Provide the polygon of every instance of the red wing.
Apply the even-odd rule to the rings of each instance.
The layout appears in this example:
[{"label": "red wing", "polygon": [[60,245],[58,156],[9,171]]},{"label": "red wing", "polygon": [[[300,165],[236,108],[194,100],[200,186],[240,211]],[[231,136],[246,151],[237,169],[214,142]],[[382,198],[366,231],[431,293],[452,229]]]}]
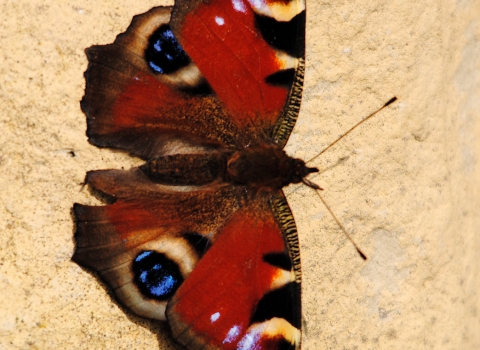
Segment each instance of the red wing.
[{"label": "red wing", "polygon": [[171,8],[155,8],[142,15],[136,16],[126,32],[118,36],[113,44],[93,47],[86,51],[90,64],[86,73],[87,85],[82,107],[87,116],[89,141],[97,146],[119,148],[146,159],[175,152],[185,153],[207,148],[244,146],[255,140],[286,142],[298,113],[302,88],[305,14],[303,1],[269,1],[267,5],[253,5],[243,0],[232,1],[216,0],[206,3],[191,1],[177,1],[171,23],[174,36],[169,25]]},{"label": "red wing", "polygon": [[239,125],[263,130],[269,141],[285,142],[297,117],[302,87],[304,47],[305,13],[305,2],[301,0],[286,1],[282,0],[259,1],[253,0],[215,0],[211,1],[189,0],[177,0],[172,16],[171,27],[182,46],[198,67],[218,97],[224,104],[233,119]]},{"label": "red wing", "polygon": [[74,209],[77,225],[77,229],[75,237],[77,245],[73,260],[81,265],[99,272],[101,276],[110,286],[121,303],[140,316],[157,319],[165,319],[164,311],[167,302],[181,283],[190,273],[198,261],[215,239],[215,231],[238,209],[237,194],[234,190],[225,187],[187,192],[175,191],[170,187],[152,183],[139,169],[128,171],[111,170],[90,172],[86,182],[96,190],[116,198],[115,203],[104,206],[88,206],[75,204]]},{"label": "red wing", "polygon": [[170,17],[171,8],[155,8],[146,13],[135,17],[127,31],[117,37],[114,43],[106,46],[95,46],[88,49],[89,68],[85,74],[87,83],[85,96],[82,101],[82,108],[87,116],[89,141],[93,144],[102,147],[120,148],[146,159],[173,152],[192,152],[192,148],[216,147],[235,144],[238,137],[238,127],[232,122],[220,101],[210,93],[208,86],[198,69],[185,54],[171,33],[168,24]]},{"label": "red wing", "polygon": [[[295,270],[299,267],[298,252],[293,251],[298,248],[293,220],[287,206],[282,208],[283,222],[279,223],[272,213],[270,206],[265,202],[258,201],[253,205],[236,212],[221,230],[217,239],[212,247],[198,263],[189,277],[180,287],[167,306],[167,315],[174,337],[188,349],[241,349],[245,350],[262,349],[268,350],[287,349],[299,349],[301,321],[300,304],[300,276]],[[285,234],[287,225],[290,229],[289,234]]]}]

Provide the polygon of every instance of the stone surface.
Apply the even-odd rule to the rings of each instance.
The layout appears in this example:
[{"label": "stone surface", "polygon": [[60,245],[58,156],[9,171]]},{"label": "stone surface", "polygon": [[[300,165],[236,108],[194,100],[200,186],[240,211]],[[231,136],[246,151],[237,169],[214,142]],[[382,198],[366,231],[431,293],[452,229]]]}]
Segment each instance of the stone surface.
[{"label": "stone surface", "polygon": [[[480,349],[480,324],[480,185],[480,2],[474,0],[308,1],[307,70],[301,115],[287,147],[290,154],[309,159],[394,95],[400,100],[368,121],[312,163],[323,170],[313,180],[325,188],[322,196],[369,259],[365,262],[360,258],[314,192],[302,185],[286,189],[297,222],[302,248],[303,271],[304,349]],[[0,97],[2,102],[0,124],[0,349],[174,349],[165,325],[147,321],[122,311],[95,277],[69,261],[74,249],[71,209],[73,202],[97,203],[82,186],[86,170],[129,167],[139,162],[120,153],[89,146],[85,134],[85,118],[78,105],[84,90],[83,74],[88,63],[82,50],[94,44],[108,44],[129,25],[131,17],[163,1],[78,1],[6,0],[0,4]]]}]

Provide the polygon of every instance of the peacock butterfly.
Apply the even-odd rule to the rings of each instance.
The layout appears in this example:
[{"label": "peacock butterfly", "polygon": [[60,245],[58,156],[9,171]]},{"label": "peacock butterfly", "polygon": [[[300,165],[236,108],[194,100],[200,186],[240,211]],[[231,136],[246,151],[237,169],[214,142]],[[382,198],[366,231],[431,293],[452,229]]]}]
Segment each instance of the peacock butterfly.
[{"label": "peacock butterfly", "polygon": [[141,317],[168,321],[174,338],[187,349],[299,349],[301,336],[301,271],[298,239],[294,220],[281,188],[289,184],[302,182],[317,189],[305,177],[318,169],[307,167],[302,160],[288,157],[283,150],[299,112],[304,71],[305,0],[176,0],[174,7],[158,7],[135,17],[126,32],[118,36],[113,44],[86,49],[89,65],[86,74],[86,90],[81,106],[87,117],[89,143],[97,146],[123,150],[146,161],[145,165],[129,170],[104,170],[87,172],[86,183],[109,200],[105,206],[74,205],[76,250],[72,260],[82,266],[95,270],[112,289],[120,303]]}]

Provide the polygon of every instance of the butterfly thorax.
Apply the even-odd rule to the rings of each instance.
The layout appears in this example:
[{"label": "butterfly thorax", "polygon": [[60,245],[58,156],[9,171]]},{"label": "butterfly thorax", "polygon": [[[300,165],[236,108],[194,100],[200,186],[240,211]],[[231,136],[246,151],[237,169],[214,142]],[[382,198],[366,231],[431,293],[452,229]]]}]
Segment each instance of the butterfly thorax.
[{"label": "butterfly thorax", "polygon": [[200,154],[177,154],[160,157],[150,160],[141,168],[151,179],[158,183],[181,186],[200,186],[216,182],[224,182],[246,187],[256,192],[269,192],[278,190],[291,183],[305,182],[304,177],[313,172],[319,171],[315,168],[308,168],[302,160],[289,157],[278,145],[260,144],[255,146],[249,146],[237,151],[226,150]]},{"label": "butterfly thorax", "polygon": [[308,168],[303,160],[290,157],[277,145],[261,144],[257,146],[247,147],[242,150],[236,152],[228,159],[226,169],[226,180],[229,182],[262,191],[273,191],[278,190],[291,183],[298,183],[303,181],[303,178],[312,172],[319,171],[315,168]]}]

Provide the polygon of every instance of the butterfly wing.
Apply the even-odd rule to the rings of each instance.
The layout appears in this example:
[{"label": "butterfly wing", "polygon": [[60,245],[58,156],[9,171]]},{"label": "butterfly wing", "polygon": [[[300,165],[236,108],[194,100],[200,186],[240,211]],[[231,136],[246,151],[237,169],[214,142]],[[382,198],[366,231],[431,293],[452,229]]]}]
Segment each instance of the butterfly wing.
[{"label": "butterfly wing", "polygon": [[300,349],[301,312],[300,293],[300,264],[297,237],[292,215],[284,198],[281,194],[272,198],[270,202],[258,200],[250,205],[235,212],[222,228],[215,243],[199,262],[188,278],[180,287],[167,306],[167,315],[174,337],[183,345],[189,349],[271,349]]},{"label": "butterfly wing", "polygon": [[171,23],[172,29],[181,44],[203,74],[215,93],[224,104],[232,119],[245,128],[249,128],[249,134],[261,136],[257,131],[262,130],[268,141],[274,140],[284,146],[296,120],[298,114],[303,83],[304,62],[305,14],[305,0],[284,1],[280,0],[261,1],[251,0],[216,0],[212,1],[190,0],[177,0],[173,13]]},{"label": "butterfly wing", "polygon": [[85,95],[80,105],[87,116],[89,142],[100,147],[118,148],[145,159],[176,152],[196,152],[207,149],[229,146],[236,143],[238,128],[229,118],[227,112],[217,97],[212,94],[208,85],[199,70],[183,50],[173,35],[169,25],[171,7],[158,7],[134,18],[128,30],[118,36],[113,44],[102,46],[94,46],[86,50],[89,66],[85,74],[87,83]]},{"label": "butterfly wing", "polygon": [[239,208],[238,195],[235,189],[224,187],[186,192],[176,190],[171,187],[155,184],[139,168],[130,171],[110,170],[89,172],[86,182],[95,190],[114,199],[114,203],[104,206],[87,206],[75,203],[74,209],[77,225],[75,237],[77,246],[73,259],[79,264],[95,270],[110,286],[121,303],[140,316],[164,320],[166,303],[175,292],[178,287],[188,276],[198,261],[214,242],[219,228]]}]

